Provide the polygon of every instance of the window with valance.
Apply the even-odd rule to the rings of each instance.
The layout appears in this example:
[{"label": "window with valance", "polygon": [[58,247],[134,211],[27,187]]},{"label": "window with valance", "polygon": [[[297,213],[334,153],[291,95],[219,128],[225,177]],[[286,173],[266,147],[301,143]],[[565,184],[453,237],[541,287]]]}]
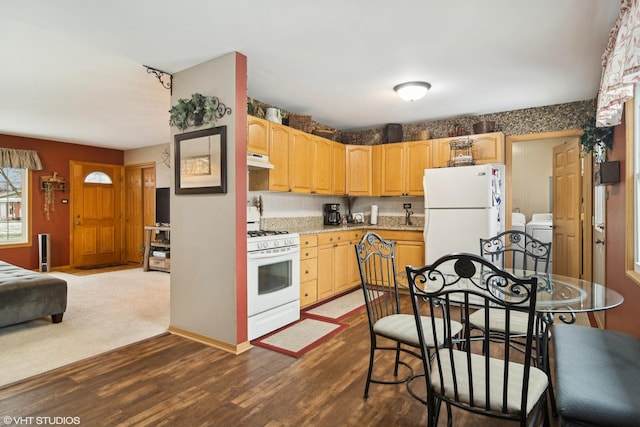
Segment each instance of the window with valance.
[{"label": "window with valance", "polygon": [[29,201],[29,170],[42,170],[41,162],[37,152],[31,150],[0,148],[0,245],[17,245],[29,242],[29,216],[30,212]]}]

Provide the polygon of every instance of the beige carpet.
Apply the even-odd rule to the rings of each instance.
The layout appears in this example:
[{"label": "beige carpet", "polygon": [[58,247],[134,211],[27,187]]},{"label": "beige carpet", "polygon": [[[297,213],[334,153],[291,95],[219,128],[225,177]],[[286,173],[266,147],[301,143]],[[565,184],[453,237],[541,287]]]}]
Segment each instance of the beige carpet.
[{"label": "beige carpet", "polygon": [[272,333],[253,341],[252,344],[285,354],[297,358],[314,348],[342,330],[348,326],[346,325],[331,321],[327,321],[310,318],[304,318],[292,324]]},{"label": "beige carpet", "polygon": [[304,315],[309,315],[313,317],[319,317],[337,320],[341,320],[358,310],[364,307],[365,302],[363,293],[361,289],[357,289],[351,292],[313,308],[304,311]]},{"label": "beige carpet", "polygon": [[65,365],[86,358],[166,332],[169,325],[169,296],[170,274],[156,271],[143,272],[140,268],[80,276],[59,272],[47,273],[68,281],[68,304],[62,323],[52,325],[50,317],[8,327],[0,328],[0,387]]}]

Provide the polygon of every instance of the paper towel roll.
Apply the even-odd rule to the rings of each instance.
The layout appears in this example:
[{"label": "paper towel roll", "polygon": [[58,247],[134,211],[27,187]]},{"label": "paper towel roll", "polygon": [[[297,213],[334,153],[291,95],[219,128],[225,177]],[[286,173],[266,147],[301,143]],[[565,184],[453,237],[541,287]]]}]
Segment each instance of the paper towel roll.
[{"label": "paper towel roll", "polygon": [[372,225],[376,225],[378,221],[378,206],[376,205],[372,205],[371,208],[371,215],[370,222]]}]

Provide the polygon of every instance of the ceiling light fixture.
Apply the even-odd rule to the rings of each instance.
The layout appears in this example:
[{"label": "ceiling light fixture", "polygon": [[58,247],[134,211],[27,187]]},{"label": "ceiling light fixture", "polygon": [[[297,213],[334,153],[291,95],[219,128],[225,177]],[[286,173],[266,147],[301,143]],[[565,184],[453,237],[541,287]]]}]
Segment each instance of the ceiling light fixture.
[{"label": "ceiling light fixture", "polygon": [[415,81],[411,82],[404,83],[397,85],[393,88],[402,99],[406,101],[414,101],[420,99],[426,95],[427,91],[431,88],[431,84],[426,82]]}]

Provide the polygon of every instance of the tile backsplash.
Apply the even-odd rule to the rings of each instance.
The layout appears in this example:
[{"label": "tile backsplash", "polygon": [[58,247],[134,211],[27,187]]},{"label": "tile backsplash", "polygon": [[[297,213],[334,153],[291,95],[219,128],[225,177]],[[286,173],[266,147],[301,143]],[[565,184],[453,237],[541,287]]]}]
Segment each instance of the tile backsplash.
[{"label": "tile backsplash", "polygon": [[[347,214],[345,200],[339,196],[313,195],[296,194],[262,191],[249,191],[248,196],[248,205],[257,205],[259,196],[262,196],[263,204],[263,218],[306,217],[322,217],[323,204],[332,203],[339,203],[341,215]],[[379,217],[394,216],[404,217],[403,203],[411,203],[412,217],[424,217],[424,199],[420,197],[356,197],[351,212],[364,212],[365,217],[369,218],[372,204],[378,205],[378,213]]]}]

